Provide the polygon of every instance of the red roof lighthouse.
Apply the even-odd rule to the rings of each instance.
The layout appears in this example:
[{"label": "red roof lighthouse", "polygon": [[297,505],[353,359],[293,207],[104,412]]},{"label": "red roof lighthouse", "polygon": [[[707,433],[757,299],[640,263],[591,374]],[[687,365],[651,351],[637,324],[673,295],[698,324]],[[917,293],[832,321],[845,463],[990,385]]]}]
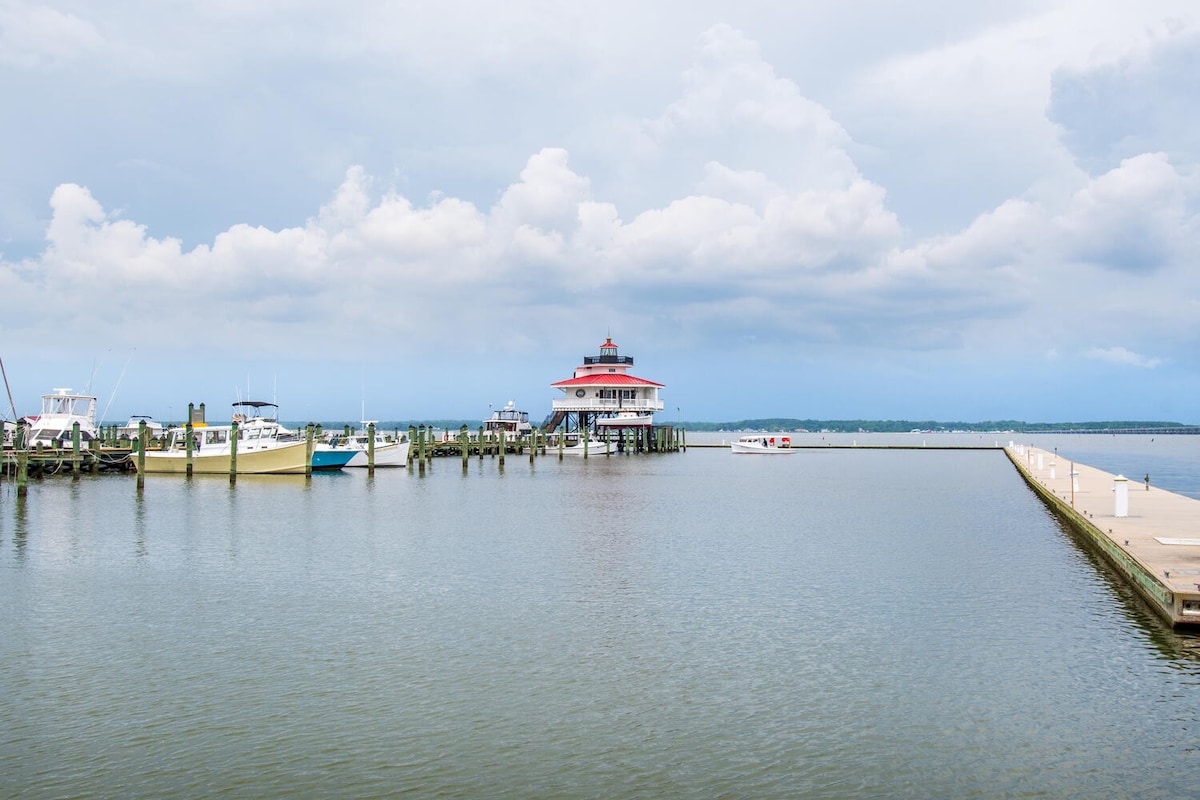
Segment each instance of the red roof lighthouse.
[{"label": "red roof lighthouse", "polygon": [[572,378],[550,384],[564,392],[565,398],[553,401],[553,415],[547,429],[551,433],[562,423],[566,433],[628,428],[647,428],[653,425],[653,413],[664,409],[658,393],[664,384],[634,376],[629,371],[634,362],[633,357],[619,355],[618,346],[607,336],[597,356],[585,356],[582,364],[575,369]]}]

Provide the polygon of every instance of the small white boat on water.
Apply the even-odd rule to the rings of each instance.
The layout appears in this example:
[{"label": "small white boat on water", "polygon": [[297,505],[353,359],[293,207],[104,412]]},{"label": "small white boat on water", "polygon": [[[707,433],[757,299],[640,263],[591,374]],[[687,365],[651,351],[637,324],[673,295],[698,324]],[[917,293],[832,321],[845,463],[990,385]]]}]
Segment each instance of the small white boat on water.
[{"label": "small white boat on water", "polygon": [[744,435],[730,445],[731,453],[736,454],[768,455],[791,454],[799,451],[792,448],[790,436],[781,434],[768,434]]},{"label": "small white boat on water", "polygon": [[81,444],[97,438],[96,404],[97,398],[91,395],[75,394],[68,388],[54,388],[51,393],[42,396],[41,414],[24,417],[30,428],[26,436],[27,446],[72,447],[73,425],[79,422]]},{"label": "small white boat on water", "polygon": [[[249,408],[251,413],[234,413],[233,420],[239,424],[236,439],[236,474],[305,474],[311,467],[311,455],[305,438],[279,424],[277,420],[261,413],[266,407],[277,408],[276,404],[254,401],[244,401],[233,405]],[[193,427],[191,447],[192,474],[230,474],[234,454],[232,425],[198,425]],[[186,474],[188,455],[186,428],[172,428],[162,450],[145,451],[145,473],[167,473]]]},{"label": "small white boat on water", "polygon": [[[376,428],[374,432],[374,445],[373,454],[375,467],[406,467],[410,443],[406,435],[390,436]],[[361,429],[347,436],[337,437],[340,445],[356,452],[346,465],[348,467],[369,467],[371,437],[368,428],[372,421],[363,421]]]},{"label": "small white boat on water", "polygon": [[589,456],[605,455],[616,450],[615,444],[610,446],[609,442],[589,436],[586,440],[577,436],[567,435],[560,448],[557,440],[547,443],[546,452],[549,456],[558,453],[569,456]]}]

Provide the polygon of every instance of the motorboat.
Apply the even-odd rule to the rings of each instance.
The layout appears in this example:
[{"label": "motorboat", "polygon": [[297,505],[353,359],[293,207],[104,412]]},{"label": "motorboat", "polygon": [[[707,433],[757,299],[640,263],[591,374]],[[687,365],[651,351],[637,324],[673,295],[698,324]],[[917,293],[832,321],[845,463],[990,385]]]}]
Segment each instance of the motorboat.
[{"label": "motorboat", "polygon": [[560,453],[564,455],[581,456],[590,456],[605,455],[615,451],[615,446],[606,441],[590,436],[586,438],[568,435],[560,446],[557,440],[547,444],[546,454]]},{"label": "motorboat", "polygon": [[119,436],[132,440],[139,436],[141,423],[145,422],[149,440],[161,438],[165,430],[163,425],[146,415],[133,415],[128,420],[119,430]]},{"label": "motorboat", "polygon": [[97,438],[96,404],[97,400],[95,396],[73,393],[70,388],[54,388],[51,393],[42,396],[41,414],[24,417],[30,428],[26,436],[26,446],[72,447],[74,423],[79,423],[81,445]]},{"label": "motorboat", "polygon": [[[244,407],[247,411],[234,413],[232,421],[238,424],[236,440],[233,435],[233,426],[193,425],[191,447],[192,474],[229,474],[236,454],[236,474],[305,474],[311,469],[311,457],[306,438],[279,424],[276,418],[265,414],[264,409],[277,408],[276,404],[256,401],[239,401],[234,407]],[[147,450],[144,455],[144,472],[186,474],[189,449],[185,428],[171,428],[162,450]]]},{"label": "motorboat", "polygon": [[346,466],[356,456],[357,452],[341,444],[333,444],[326,442],[316,442],[314,446],[312,457],[312,471],[317,472],[337,471]]},{"label": "motorboat", "polygon": [[484,433],[495,433],[503,431],[506,436],[521,436],[528,435],[532,430],[528,412],[516,410],[515,401],[510,400],[502,409],[493,411],[488,419],[483,420]]},{"label": "motorboat", "polygon": [[[399,467],[406,466],[409,450],[409,441],[406,435],[400,433],[397,438],[389,436],[375,428],[373,454],[375,467]],[[339,437],[339,446],[343,446],[353,451],[353,455],[346,465],[348,467],[370,467],[369,461],[372,439],[369,431],[370,421],[363,421],[361,429],[347,436]]]},{"label": "motorboat", "polygon": [[790,436],[779,434],[772,434],[768,433],[742,436],[730,445],[731,453],[736,454],[771,455],[797,453],[798,449],[792,448]]}]

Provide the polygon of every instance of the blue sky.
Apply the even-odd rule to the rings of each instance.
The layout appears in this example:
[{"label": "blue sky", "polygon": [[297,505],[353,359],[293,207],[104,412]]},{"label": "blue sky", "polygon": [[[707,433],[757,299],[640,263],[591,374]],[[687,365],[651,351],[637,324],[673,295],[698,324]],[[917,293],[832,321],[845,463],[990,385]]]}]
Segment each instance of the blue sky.
[{"label": "blue sky", "polygon": [[291,419],[377,419],[479,418],[511,399],[540,421],[558,393],[551,389],[610,334],[643,377],[665,383],[666,419],[721,421],[755,417],[1066,421],[1136,419],[1200,422],[1200,87],[1200,12],[1190,2],[913,2],[445,2],[434,5],[385,2],[35,2],[0,1],[0,350],[19,415],[33,412],[51,387],[90,388],[111,420],[137,413],[178,419],[190,401],[223,410],[237,398],[275,399]]}]

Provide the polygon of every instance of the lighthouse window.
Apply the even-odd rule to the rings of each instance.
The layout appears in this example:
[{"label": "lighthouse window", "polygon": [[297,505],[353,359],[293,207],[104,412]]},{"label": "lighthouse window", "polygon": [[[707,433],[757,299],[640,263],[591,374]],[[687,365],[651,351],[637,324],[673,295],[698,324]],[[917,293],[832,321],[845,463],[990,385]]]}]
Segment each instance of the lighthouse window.
[{"label": "lighthouse window", "polygon": [[585,390],[581,388],[576,390],[576,396],[580,398],[584,397],[585,395]]}]

